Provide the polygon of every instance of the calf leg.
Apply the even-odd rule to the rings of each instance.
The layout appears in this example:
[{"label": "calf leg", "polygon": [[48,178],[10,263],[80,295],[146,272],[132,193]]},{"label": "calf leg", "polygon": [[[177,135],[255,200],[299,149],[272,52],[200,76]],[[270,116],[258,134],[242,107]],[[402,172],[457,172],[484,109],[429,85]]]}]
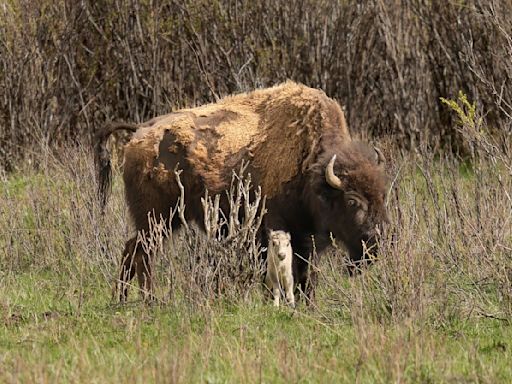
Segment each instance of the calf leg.
[{"label": "calf leg", "polygon": [[266,287],[269,289],[273,288],[272,287],[272,283],[270,277],[270,272],[266,271],[268,272],[266,273],[264,282]]},{"label": "calf leg", "polygon": [[292,306],[293,307],[295,307],[295,302],[293,284],[293,277],[291,273],[288,274],[283,277],[284,283],[285,284],[283,284],[285,288],[286,297],[288,304]]},{"label": "calf leg", "polygon": [[275,267],[269,265],[268,268],[265,283],[269,289],[273,290],[272,291],[274,302],[274,306],[279,307],[280,292],[279,283],[278,279],[276,275],[273,271],[270,271],[270,267],[275,269]]},{"label": "calf leg", "polygon": [[274,305],[275,307],[279,307],[280,297],[280,290],[278,282],[274,282],[273,285],[273,289]]}]

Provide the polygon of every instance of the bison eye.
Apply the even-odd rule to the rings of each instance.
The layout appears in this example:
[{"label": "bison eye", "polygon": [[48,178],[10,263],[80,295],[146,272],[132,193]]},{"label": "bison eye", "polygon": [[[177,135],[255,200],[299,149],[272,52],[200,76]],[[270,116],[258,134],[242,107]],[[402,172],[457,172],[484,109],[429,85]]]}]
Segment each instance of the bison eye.
[{"label": "bison eye", "polygon": [[346,205],[351,211],[361,210],[365,212],[368,210],[368,206],[367,201],[363,199],[356,196],[347,196],[346,199]]}]

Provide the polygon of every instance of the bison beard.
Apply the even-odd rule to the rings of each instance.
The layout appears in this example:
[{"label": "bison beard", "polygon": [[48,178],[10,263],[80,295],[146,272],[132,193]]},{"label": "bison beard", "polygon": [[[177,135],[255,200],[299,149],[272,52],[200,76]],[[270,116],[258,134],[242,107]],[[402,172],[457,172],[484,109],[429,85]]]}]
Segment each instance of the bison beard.
[{"label": "bison beard", "polygon": [[[240,169],[241,163],[248,161],[253,183],[260,186],[268,201],[268,212],[265,218],[266,229],[281,230],[291,233],[293,250],[303,258],[293,257],[294,279],[309,299],[313,299],[317,273],[308,263],[316,264],[317,260],[311,260],[313,242],[318,254],[329,245],[331,233],[347,247],[351,260],[358,261],[364,257],[362,242],[375,243],[376,227],[387,220],[385,205],[386,182],[381,151],[351,139],[341,107],[321,91],[290,81],[275,87],[227,97],[216,103],[160,116],[137,126],[127,124],[109,125],[97,134],[96,151],[101,201],[106,204],[110,181],[110,162],[105,143],[109,135],[117,129],[135,131],[131,140],[125,147],[123,178],[127,204],[137,232],[149,231],[148,211],[168,219],[170,208],[175,206],[180,195],[174,172],[177,166],[183,170],[181,180],[185,188],[186,220],[203,225],[201,199],[206,189],[212,194],[221,194],[229,185],[232,171]],[[120,299],[125,301],[127,293],[126,284],[137,274],[140,286],[146,298],[151,292],[151,274],[149,257],[137,244],[135,236],[126,243],[120,275],[122,286]],[[177,218],[171,224],[174,230],[181,225]],[[221,202],[221,208],[226,212],[228,208]],[[265,229],[260,236],[265,237]]]}]

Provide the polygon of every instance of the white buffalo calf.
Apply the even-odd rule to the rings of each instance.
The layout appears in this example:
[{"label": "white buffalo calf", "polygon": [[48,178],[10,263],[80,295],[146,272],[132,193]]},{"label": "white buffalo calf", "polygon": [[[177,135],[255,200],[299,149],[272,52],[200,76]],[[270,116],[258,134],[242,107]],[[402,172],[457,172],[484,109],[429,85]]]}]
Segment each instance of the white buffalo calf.
[{"label": "white buffalo calf", "polygon": [[290,234],[284,231],[279,230],[277,231],[270,231],[269,236],[267,256],[267,266],[266,285],[272,289],[274,300],[274,306],[278,307],[281,293],[280,286],[284,289],[288,303],[293,307],[295,306],[294,300],[293,287],[292,262],[292,255],[291,238]]}]

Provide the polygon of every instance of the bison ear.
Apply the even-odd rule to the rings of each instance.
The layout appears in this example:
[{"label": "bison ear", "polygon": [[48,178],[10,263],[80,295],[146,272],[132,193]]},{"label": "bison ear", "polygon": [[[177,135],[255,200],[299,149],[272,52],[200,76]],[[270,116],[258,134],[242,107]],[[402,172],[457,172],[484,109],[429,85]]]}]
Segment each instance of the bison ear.
[{"label": "bison ear", "polygon": [[378,166],[379,165],[384,165],[385,161],[386,161],[384,156],[382,152],[378,147],[374,146],[375,154],[375,160]]}]

